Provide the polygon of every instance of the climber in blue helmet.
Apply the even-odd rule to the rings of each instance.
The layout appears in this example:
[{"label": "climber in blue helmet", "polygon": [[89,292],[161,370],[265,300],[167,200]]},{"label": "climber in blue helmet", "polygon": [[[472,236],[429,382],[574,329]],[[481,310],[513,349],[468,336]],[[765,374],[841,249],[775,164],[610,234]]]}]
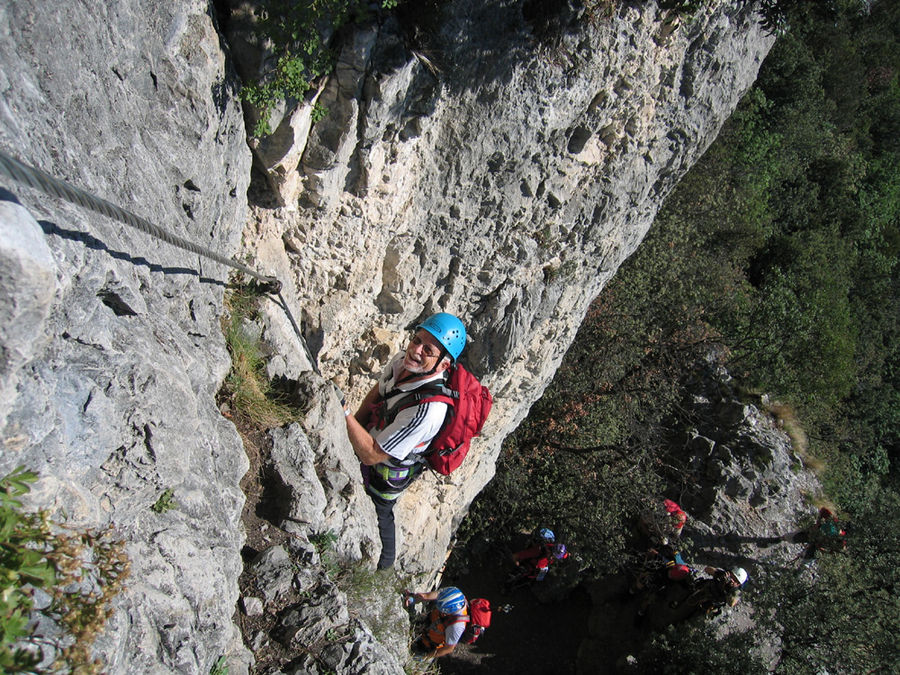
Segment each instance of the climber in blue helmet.
[{"label": "climber in blue helmet", "polygon": [[408,601],[434,602],[434,609],[429,613],[428,622],[422,635],[413,645],[412,649],[414,654],[425,659],[432,659],[444,656],[454,651],[471,619],[468,610],[468,603],[464,595],[457,587],[449,586],[430,592],[405,594]]},{"label": "climber in blue helmet", "polygon": [[362,465],[367,492],[375,505],[382,547],[378,568],[385,569],[392,566],[396,555],[393,508],[396,500],[422,470],[424,463],[422,455],[443,425],[448,409],[448,402],[428,399],[447,379],[449,370],[459,357],[466,343],[466,331],[461,319],[451,314],[442,312],[431,316],[418,324],[405,349],[393,357],[354,415],[344,403],[348,435],[352,446]]},{"label": "climber in blue helmet", "polygon": [[520,570],[506,581],[506,586],[511,587],[517,585],[521,581],[543,581],[552,563],[567,559],[569,554],[565,545],[557,542],[555,533],[548,528],[540,528],[533,537],[532,545],[513,554],[512,562]]}]

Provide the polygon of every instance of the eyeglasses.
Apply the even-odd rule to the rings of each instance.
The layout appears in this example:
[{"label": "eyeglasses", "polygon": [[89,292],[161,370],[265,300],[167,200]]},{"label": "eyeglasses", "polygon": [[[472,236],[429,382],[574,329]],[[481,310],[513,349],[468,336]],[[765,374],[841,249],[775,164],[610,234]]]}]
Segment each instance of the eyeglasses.
[{"label": "eyeglasses", "polygon": [[422,346],[422,352],[429,358],[435,358],[441,356],[441,350],[431,345],[424,342],[417,334],[413,334],[410,340],[411,344],[418,346]]}]

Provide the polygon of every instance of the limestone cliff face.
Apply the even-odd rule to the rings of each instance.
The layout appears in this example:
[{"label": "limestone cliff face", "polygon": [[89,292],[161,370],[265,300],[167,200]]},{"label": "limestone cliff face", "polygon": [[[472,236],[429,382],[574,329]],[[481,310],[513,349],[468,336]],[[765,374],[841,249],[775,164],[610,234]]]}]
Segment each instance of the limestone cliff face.
[{"label": "limestone cliff face", "polygon": [[[207,672],[222,653],[245,654],[232,620],[237,595],[236,580],[242,569],[240,516],[244,498],[238,484],[248,465],[236,429],[216,410],[215,395],[230,366],[219,323],[227,269],[159,242],[140,233],[2,178],[3,193],[0,242],[0,313],[2,474],[22,463],[42,475],[29,502],[76,527],[115,526],[127,542],[133,572],[107,632],[97,645],[110,673]],[[230,257],[237,248],[245,218],[251,155],[245,143],[241,111],[218,34],[205,1],[147,3],[4,3],[0,10],[0,150],[145,217],[168,230]],[[177,507],[161,515],[150,509],[165,490],[172,489]]]},{"label": "limestone cliff face", "polygon": [[[285,115],[275,139],[257,146],[257,157],[285,205],[275,209],[257,207],[243,242],[261,266],[288,281],[294,309],[324,376],[337,379],[359,401],[388,356],[401,346],[414,323],[437,310],[455,312],[467,323],[471,340],[461,360],[492,389],[496,403],[483,436],[461,469],[448,479],[430,475],[413,486],[397,506],[398,523],[404,540],[398,563],[408,572],[429,572],[440,565],[460,515],[491,476],[502,439],[519,423],[551,378],[593,298],[642,239],[668,191],[708,145],[752,80],[772,41],[760,29],[752,7],[720,2],[681,26],[653,4],[623,4],[614,17],[601,17],[560,7],[553,17],[528,11],[536,4],[458,0],[441,4],[426,40],[404,41],[394,20],[357,32],[341,54],[336,73],[314,100],[330,113],[300,140],[301,154],[282,142],[305,128],[310,106]],[[273,306],[267,336],[277,347],[272,372],[293,376],[309,368],[281,311]]]},{"label": "limestone cliff face", "polygon": [[[414,321],[440,308],[463,316],[473,337],[464,361],[493,389],[497,407],[465,467],[448,479],[424,478],[405,496],[397,514],[404,537],[399,564],[408,571],[434,572],[467,505],[491,475],[500,443],[545,388],[592,298],[639,243],[667,192],[712,139],[754,76],[772,40],[761,33],[751,11],[720,2],[676,29],[653,3],[623,7],[611,18],[566,11],[546,21],[529,10],[535,3],[463,0],[445,3],[428,39],[406,45],[392,21],[354,34],[319,98],[330,114],[307,135],[297,132],[299,174],[289,160],[274,180],[285,207],[247,206],[251,159],[227,49],[206,1],[80,4],[36,0],[0,6],[0,149],[226,256],[244,250],[264,272],[277,274],[321,371],[358,397]],[[214,397],[230,365],[218,324],[227,269],[3,178],[0,250],[0,472],[24,463],[43,477],[30,501],[83,528],[113,524],[127,541],[133,576],[97,649],[109,672],[207,672],[223,653],[239,673],[250,659],[233,625],[242,540],[240,480],[248,465],[234,427],[217,412]],[[352,474],[353,456],[339,433],[341,418],[279,308],[268,313],[265,337],[276,349],[270,368],[322,393],[305,429],[310,445],[288,443],[284,456],[317,496],[292,511],[303,528],[337,529],[345,555],[367,559],[376,552],[373,515]],[[150,509],[165,489],[173,489],[176,508],[161,514]],[[559,25],[558,39],[539,40],[552,25]]]}]

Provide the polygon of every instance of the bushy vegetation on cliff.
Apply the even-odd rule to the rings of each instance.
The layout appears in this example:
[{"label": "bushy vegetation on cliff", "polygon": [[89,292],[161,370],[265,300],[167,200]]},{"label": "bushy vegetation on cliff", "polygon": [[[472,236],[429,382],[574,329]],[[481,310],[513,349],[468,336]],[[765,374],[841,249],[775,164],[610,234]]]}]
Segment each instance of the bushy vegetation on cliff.
[{"label": "bushy vegetation on cliff", "polygon": [[[335,59],[331,44],[332,36],[345,25],[359,23],[370,19],[374,6],[387,10],[395,8],[400,0],[381,0],[377,5],[363,0],[316,0],[312,1],[280,0],[263,0],[254,7],[258,17],[256,29],[259,38],[269,44],[272,67],[258,81],[245,83],[240,96],[256,107],[258,119],[252,132],[254,136],[264,136],[272,133],[268,118],[273,108],[287,99],[302,100],[318,78],[331,73]],[[313,112],[313,121],[318,121],[328,111],[317,107]]]},{"label": "bushy vegetation on cliff", "polygon": [[[709,151],[672,194],[648,238],[594,303],[557,377],[501,454],[497,477],[472,508],[481,533],[511,532],[552,520],[598,573],[614,571],[626,545],[622,535],[647,496],[680,484],[681,470],[669,440],[689,422],[680,406],[697,366],[714,351],[746,392],[767,392],[797,411],[812,454],[819,458],[826,494],[853,525],[849,554],[819,559],[813,592],[792,569],[780,575],[773,587],[760,589],[758,617],[782,635],[779,672],[862,672],[894,667],[900,658],[895,637],[900,630],[900,510],[900,77],[900,4],[882,1],[871,3],[784,3],[789,31],[778,40],[755,85]],[[729,646],[696,639],[689,650],[692,669],[717,662]],[[745,664],[745,649],[734,647],[732,664]],[[584,504],[597,504],[586,517]]]}]

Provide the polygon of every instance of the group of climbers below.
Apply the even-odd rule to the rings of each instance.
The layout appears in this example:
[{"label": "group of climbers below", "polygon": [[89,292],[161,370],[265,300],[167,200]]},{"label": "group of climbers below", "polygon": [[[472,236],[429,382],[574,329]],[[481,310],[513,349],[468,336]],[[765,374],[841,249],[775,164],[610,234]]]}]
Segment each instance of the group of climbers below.
[{"label": "group of climbers below", "polygon": [[[645,512],[639,519],[638,530],[649,537],[652,545],[641,557],[628,590],[630,595],[640,595],[634,623],[639,626],[653,603],[666,593],[670,602],[660,605],[676,611],[667,620],[683,620],[699,612],[707,616],[716,616],[722,609],[734,607],[739,603],[742,589],[749,579],[749,573],[740,565],[729,568],[707,565],[697,568],[691,566],[669,539],[679,535],[687,520],[686,514],[674,501],[666,499],[652,517]],[[421,634],[413,645],[414,657],[419,660],[433,659],[452,653],[459,643],[473,643],[490,623],[490,603],[481,597],[468,602],[459,588],[448,586],[431,592],[405,594],[405,605],[411,609],[416,602],[433,602],[433,608],[422,617]],[[520,586],[543,581],[552,565],[569,558],[569,552],[550,528],[542,527],[534,531],[525,547],[509,556],[516,570],[504,583],[502,592],[506,593]],[[815,523],[797,541],[807,541],[818,550],[843,551],[845,533],[830,510],[822,508]]]},{"label": "group of climbers below", "polygon": [[638,520],[638,531],[649,539],[652,545],[643,555],[634,573],[629,589],[630,594],[641,594],[635,618],[639,623],[657,596],[669,589],[682,588],[682,599],[669,602],[669,608],[687,607],[691,613],[698,609],[709,614],[715,614],[723,607],[736,605],[740,598],[740,589],[748,579],[748,573],[741,566],[728,569],[705,566],[701,569],[709,577],[701,578],[695,576],[700,570],[689,565],[680,552],[674,548],[674,541],[679,537],[687,519],[687,515],[675,501],[665,498],[660,504],[642,513]]},{"label": "group of climbers below", "polygon": [[[432,591],[417,593],[404,592],[404,605],[411,610],[417,602],[433,602],[433,608],[425,617],[420,636],[413,645],[413,655],[419,660],[434,659],[451,653],[459,643],[473,644],[490,625],[491,617],[491,603],[485,598],[476,598],[469,602],[458,588],[451,586]],[[569,558],[569,553],[565,545],[556,541],[555,533],[548,528],[541,528],[532,534],[529,546],[511,555],[511,561],[517,570],[504,585],[504,593],[523,585],[544,581],[551,565]],[[499,611],[508,611],[509,606],[505,607]]]},{"label": "group of climbers below", "polygon": [[[708,616],[717,614],[722,608],[735,606],[739,602],[742,588],[749,578],[747,571],[738,565],[728,569],[706,565],[702,568],[693,568],[673,546],[686,521],[686,514],[673,500],[665,499],[658,507],[646,510],[638,519],[638,531],[650,539],[651,546],[643,555],[634,570],[629,590],[630,595],[641,594],[637,612],[637,622],[643,617],[658,595],[670,590],[681,598],[670,602],[669,607],[673,609],[686,608],[690,614],[699,609]],[[836,516],[827,508],[821,507],[815,522],[807,530],[774,538],[808,544],[798,556],[811,561],[819,551],[840,552],[846,549],[846,529],[841,527]],[[701,572],[706,573],[707,577],[696,576]]]}]

